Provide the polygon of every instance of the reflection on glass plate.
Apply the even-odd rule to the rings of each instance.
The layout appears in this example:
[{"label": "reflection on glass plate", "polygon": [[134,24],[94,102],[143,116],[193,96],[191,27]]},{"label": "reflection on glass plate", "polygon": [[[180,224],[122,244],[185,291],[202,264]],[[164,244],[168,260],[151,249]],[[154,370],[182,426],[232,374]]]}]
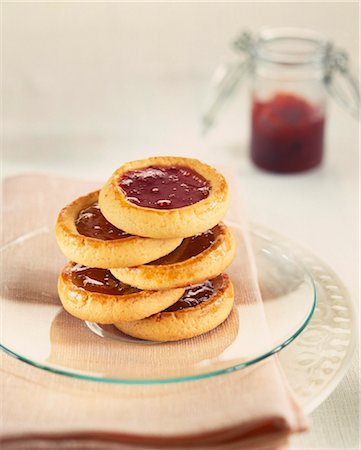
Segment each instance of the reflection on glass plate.
[{"label": "reflection on glass plate", "polygon": [[[7,262],[2,281],[2,311],[5,318],[1,342],[3,349],[22,360],[41,368],[66,375],[91,380],[118,383],[159,383],[190,380],[217,375],[248,366],[280,350],[298,336],[311,319],[316,303],[316,293],[313,279],[296,256],[282,243],[282,239],[270,238],[255,228],[251,234],[252,244],[255,254],[265,314],[269,327],[270,336],[261,330],[265,328],[259,325],[260,316],[264,318],[261,305],[244,305],[236,285],[242,282],[233,264],[228,271],[235,284],[235,308],[226,322],[207,334],[192,339],[176,342],[150,343],[127,337],[113,327],[82,322],[66,313],[62,308],[56,292],[57,274],[64,261],[57,248],[52,233],[44,231],[7,247],[1,251]],[[53,257],[44,262],[36,258],[31,266],[22,267],[21,254],[25,245],[27,252],[43,248],[51,251]],[[24,279],[14,277],[15,272],[20,274],[27,270],[29,275]],[[240,233],[236,225],[231,227],[237,239]]]}]

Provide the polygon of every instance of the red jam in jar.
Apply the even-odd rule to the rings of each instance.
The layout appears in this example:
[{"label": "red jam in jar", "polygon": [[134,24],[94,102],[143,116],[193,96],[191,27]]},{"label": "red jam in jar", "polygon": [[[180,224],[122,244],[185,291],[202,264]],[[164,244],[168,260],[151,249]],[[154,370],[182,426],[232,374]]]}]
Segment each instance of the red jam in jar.
[{"label": "red jam in jar", "polygon": [[287,93],[278,93],[265,102],[254,98],[252,113],[251,148],[251,158],[258,167],[268,171],[282,173],[292,173],[304,171],[318,166],[321,162],[323,153],[325,118],[323,112],[302,97]]}]

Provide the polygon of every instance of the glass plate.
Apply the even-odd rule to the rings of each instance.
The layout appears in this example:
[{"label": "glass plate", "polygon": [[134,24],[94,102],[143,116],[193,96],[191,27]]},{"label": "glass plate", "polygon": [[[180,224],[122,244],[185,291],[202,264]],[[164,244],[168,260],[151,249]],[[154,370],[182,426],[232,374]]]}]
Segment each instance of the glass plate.
[{"label": "glass plate", "polygon": [[[314,281],[301,262],[283,243],[282,238],[269,238],[258,226],[251,231],[251,240],[255,255],[265,314],[271,336],[265,336],[257,322],[264,319],[258,305],[244,305],[238,298],[230,316],[225,322],[214,330],[202,336],[183,341],[157,343],[143,341],[127,337],[112,326],[101,326],[76,319],[64,311],[56,294],[57,273],[61,268],[64,260],[57,248],[52,232],[45,228],[23,239],[13,241],[2,248],[2,256],[6,262],[1,283],[3,324],[1,336],[1,348],[18,359],[45,370],[82,379],[114,383],[142,384],[178,382],[209,377],[219,375],[251,365],[279,351],[296,338],[309,323],[316,305],[316,293]],[[22,267],[21,254],[26,245],[28,251],[34,248],[34,254],[40,254],[41,248],[52,252],[51,262],[35,258],[32,265]],[[24,281],[14,276],[15,267],[17,273],[30,272],[31,277]],[[227,271],[234,281],[238,276],[234,264]],[[237,226],[230,226],[236,237],[239,233]],[[19,299],[19,291],[28,293]]]}]

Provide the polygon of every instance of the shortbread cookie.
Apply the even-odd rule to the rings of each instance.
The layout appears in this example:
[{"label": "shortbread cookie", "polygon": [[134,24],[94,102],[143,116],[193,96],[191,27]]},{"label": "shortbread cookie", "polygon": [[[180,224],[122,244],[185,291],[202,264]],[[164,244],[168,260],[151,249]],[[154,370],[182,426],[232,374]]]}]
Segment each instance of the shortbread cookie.
[{"label": "shortbread cookie", "polygon": [[221,223],[210,230],[204,232],[183,240],[182,244],[171,253],[161,258],[146,265],[142,265],[134,267],[111,269],[112,274],[118,279],[123,282],[144,290],[157,290],[168,289],[187,286],[191,284],[195,284],[214,277],[225,270],[231,263],[234,258],[236,248],[234,238],[225,224]]},{"label": "shortbread cookie", "polygon": [[234,301],[234,297],[233,286],[227,274],[221,274],[212,280],[206,281],[200,284],[187,288],[181,299],[170,307],[161,312],[142,320],[118,323],[114,325],[121,331],[129,335],[140,339],[158,341],[174,341],[198,336],[213,329],[225,321],[232,309]]},{"label": "shortbread cookie", "polygon": [[169,253],[181,244],[182,240],[178,238],[170,239],[155,239],[132,236],[110,224],[102,214],[98,205],[99,190],[77,199],[60,211],[56,226],[56,235],[59,246],[68,259],[87,266],[103,268],[116,267],[124,267],[144,264],[157,259]]},{"label": "shortbread cookie", "polygon": [[161,291],[143,291],[120,282],[106,269],[92,268],[70,262],[65,266],[58,279],[58,292],[65,310],[77,318],[103,324],[109,324],[121,321],[132,321],[142,319],[171,306],[183,295],[185,289],[177,289]]},{"label": "shortbread cookie", "polygon": [[228,186],[224,177],[213,168],[194,159],[178,157],[154,157],[126,163],[115,172],[100,191],[99,204],[102,212],[109,222],[128,233],[140,236],[163,239],[189,237],[207,230],[215,226],[224,217],[228,204]]}]

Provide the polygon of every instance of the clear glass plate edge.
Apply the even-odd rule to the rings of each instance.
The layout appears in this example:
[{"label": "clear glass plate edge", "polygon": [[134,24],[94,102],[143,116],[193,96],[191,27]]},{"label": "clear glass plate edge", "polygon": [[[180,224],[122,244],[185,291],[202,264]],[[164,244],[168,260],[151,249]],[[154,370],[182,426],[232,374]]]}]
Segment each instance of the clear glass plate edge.
[{"label": "clear glass plate edge", "polygon": [[[286,347],[292,342],[304,331],[311,320],[315,310],[316,304],[316,287],[312,276],[303,264],[303,268],[313,286],[314,293],[313,304],[311,309],[307,317],[299,329],[288,338],[280,344],[274,347],[270,350],[248,361],[215,371],[194,375],[168,378],[146,379],[126,379],[106,377],[99,375],[78,373],[65,370],[61,368],[52,367],[29,359],[12,351],[12,350],[0,343],[0,348],[9,355],[23,362],[43,370],[53,373],[66,376],[77,379],[112,384],[145,385],[149,385],[166,384],[193,381],[214,377],[240,370],[259,362],[279,352]],[[285,238],[281,235],[269,230],[265,227],[259,225],[251,224],[251,232],[258,234],[263,238],[272,241],[275,237],[281,242],[283,247],[285,247],[284,243],[288,244],[290,241]],[[291,248],[291,253],[294,253],[293,248]],[[232,225],[231,221],[228,225]],[[286,248],[289,249],[288,245]]]},{"label": "clear glass plate edge", "polygon": [[[347,308],[350,319],[349,332],[350,330],[350,338],[348,342],[346,354],[342,359],[337,369],[328,375],[328,383],[317,392],[314,392],[303,398],[299,396],[296,389],[294,390],[299,401],[305,413],[309,414],[317,408],[320,404],[324,402],[335,389],[345,375],[350,365],[357,346],[357,337],[359,331],[355,307],[351,299],[351,295],[341,279],[322,259],[313,254],[311,250],[288,238],[264,226],[256,224],[251,224],[252,231],[256,231],[266,238],[280,240],[288,246],[299,260],[307,267],[316,283],[327,288],[326,283],[322,277],[327,277],[328,281],[332,281],[337,288],[340,296],[342,305]],[[302,347],[302,337],[308,334],[306,329],[304,335],[302,335],[289,346],[290,350],[293,346]],[[291,385],[292,385],[292,378],[280,359],[281,365]],[[287,346],[283,350],[282,357],[287,357]],[[311,375],[306,383],[309,387],[312,381]],[[326,305],[330,308],[332,306]],[[305,366],[303,370],[305,373]]]}]

